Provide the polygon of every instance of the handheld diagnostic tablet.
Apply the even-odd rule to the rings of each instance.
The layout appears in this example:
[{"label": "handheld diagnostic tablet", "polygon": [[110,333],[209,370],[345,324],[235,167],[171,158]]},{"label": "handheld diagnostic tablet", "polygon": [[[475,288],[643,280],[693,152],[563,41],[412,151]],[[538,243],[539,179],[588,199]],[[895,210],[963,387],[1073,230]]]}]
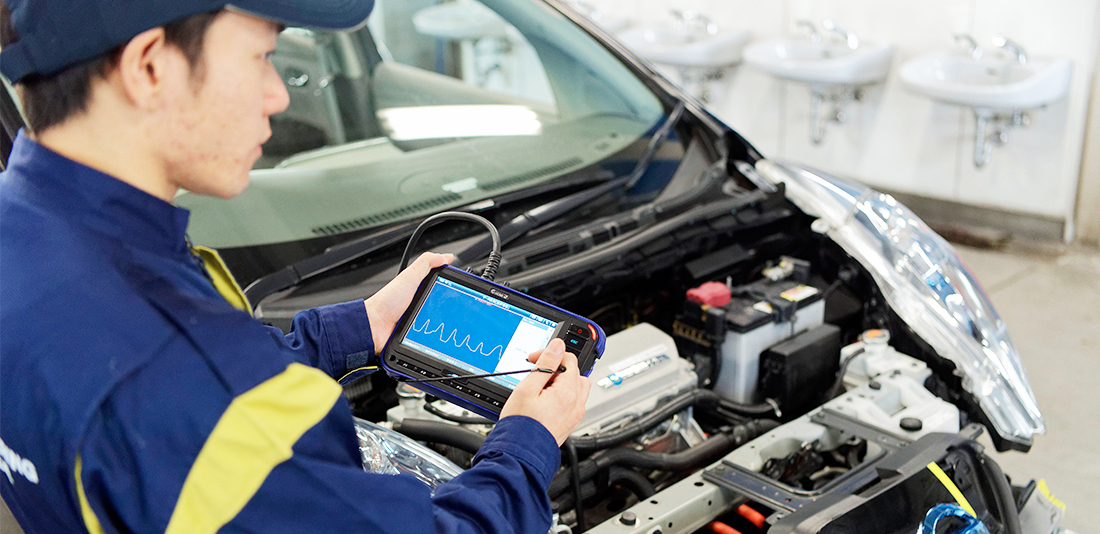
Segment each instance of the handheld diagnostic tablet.
[{"label": "handheld diagnostic tablet", "polygon": [[[383,367],[389,375],[400,381],[421,381],[416,387],[477,413],[495,420],[512,390],[528,373],[513,373],[534,368],[527,360],[530,353],[543,349],[554,338],[562,338],[567,351],[577,356],[581,373],[587,375],[604,348],[604,333],[596,323],[526,295],[449,266],[443,266],[432,270],[422,283],[383,351]],[[514,372],[499,376],[471,378],[467,376]]]}]

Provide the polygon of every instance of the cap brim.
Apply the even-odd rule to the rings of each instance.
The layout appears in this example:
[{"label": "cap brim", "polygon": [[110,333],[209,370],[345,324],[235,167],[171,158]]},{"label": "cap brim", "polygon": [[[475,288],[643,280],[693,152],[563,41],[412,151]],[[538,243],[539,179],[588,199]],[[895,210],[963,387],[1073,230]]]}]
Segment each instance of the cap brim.
[{"label": "cap brim", "polygon": [[344,30],[353,29],[363,25],[371,12],[374,4],[374,0],[235,0],[227,4],[227,7],[294,27],[303,27],[327,30]]}]

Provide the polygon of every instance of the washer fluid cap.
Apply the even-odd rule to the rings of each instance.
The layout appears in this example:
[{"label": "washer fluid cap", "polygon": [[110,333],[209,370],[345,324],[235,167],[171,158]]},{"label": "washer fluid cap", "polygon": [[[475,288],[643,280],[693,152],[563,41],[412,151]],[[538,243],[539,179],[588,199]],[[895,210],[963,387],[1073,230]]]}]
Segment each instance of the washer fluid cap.
[{"label": "washer fluid cap", "polygon": [[904,430],[912,432],[920,431],[923,427],[923,422],[917,418],[908,417],[906,418],[902,418],[899,423],[899,426]]}]

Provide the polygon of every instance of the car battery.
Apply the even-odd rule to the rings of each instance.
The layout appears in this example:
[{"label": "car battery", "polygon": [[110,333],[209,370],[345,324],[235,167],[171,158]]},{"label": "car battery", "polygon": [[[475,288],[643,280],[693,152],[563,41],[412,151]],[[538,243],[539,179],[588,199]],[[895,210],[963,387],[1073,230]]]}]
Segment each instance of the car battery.
[{"label": "car battery", "polygon": [[761,353],[768,348],[805,330],[823,324],[825,303],[822,288],[788,279],[775,281],[764,279],[736,289],[730,303],[719,308],[724,318],[726,332],[717,352],[718,370],[713,389],[728,400],[744,404],[755,404],[762,400],[758,392]]},{"label": "car battery", "polygon": [[673,338],[650,324],[642,323],[607,337],[604,355],[597,360],[590,375],[592,386],[586,405],[586,413],[573,435],[578,436],[594,434],[615,427],[649,413],[664,399],[678,395],[696,386],[697,379],[690,362],[680,357]]}]

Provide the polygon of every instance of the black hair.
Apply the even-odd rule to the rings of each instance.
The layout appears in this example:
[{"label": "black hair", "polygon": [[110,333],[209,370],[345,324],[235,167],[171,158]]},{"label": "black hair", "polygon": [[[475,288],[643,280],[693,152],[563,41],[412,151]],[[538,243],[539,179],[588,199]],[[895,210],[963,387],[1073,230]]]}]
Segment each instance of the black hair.
[{"label": "black hair", "polygon": [[[47,75],[32,74],[25,77],[17,84],[28,128],[34,132],[41,132],[85,111],[91,94],[92,82],[98,78],[103,78],[119,63],[124,45],[120,45],[112,50],[95,58],[69,66],[58,72]],[[199,14],[174,21],[164,26],[166,42],[178,48],[186,57],[194,74],[201,76],[203,48],[206,32],[221,11]],[[19,35],[12,23],[11,14],[6,1],[0,0],[0,47],[6,46],[19,40]]]}]

